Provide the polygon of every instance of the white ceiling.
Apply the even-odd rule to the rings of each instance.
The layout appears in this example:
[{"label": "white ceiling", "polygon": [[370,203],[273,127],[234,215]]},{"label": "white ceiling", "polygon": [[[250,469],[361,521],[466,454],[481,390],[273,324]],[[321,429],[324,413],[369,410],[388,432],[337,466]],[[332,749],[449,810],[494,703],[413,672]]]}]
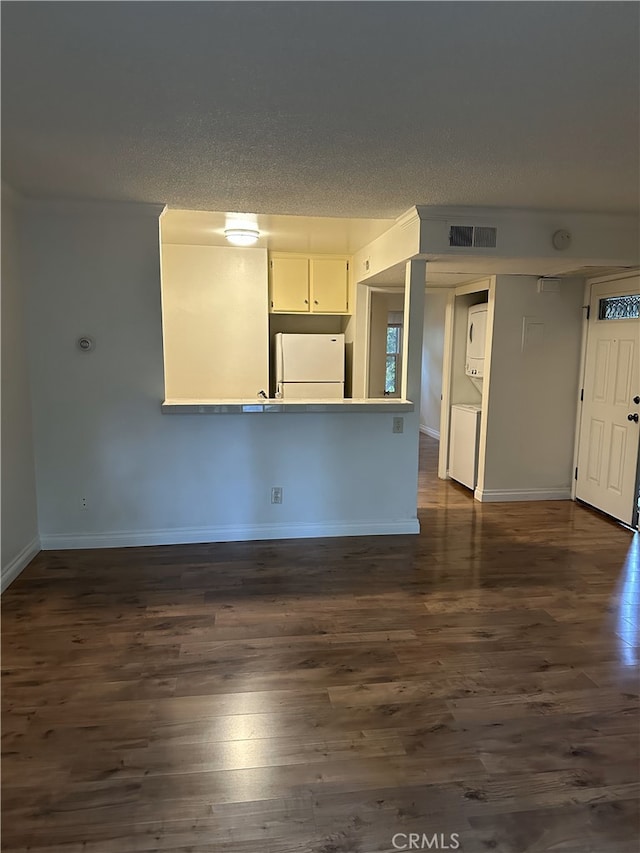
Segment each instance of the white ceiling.
[{"label": "white ceiling", "polygon": [[[352,254],[381,235],[393,225],[394,219],[367,219],[270,215],[265,214],[254,217],[255,225],[260,230],[260,238],[255,245],[273,251]],[[224,212],[167,209],[161,217],[162,242],[195,245],[230,246],[223,233],[229,218]]]},{"label": "white ceiling", "polygon": [[633,212],[638,208],[639,50],[639,4],[622,2],[506,3],[464,2],[229,2],[4,3],[2,11],[3,178],[27,194],[169,203],[173,207],[341,217],[394,217],[416,203],[618,212]]}]

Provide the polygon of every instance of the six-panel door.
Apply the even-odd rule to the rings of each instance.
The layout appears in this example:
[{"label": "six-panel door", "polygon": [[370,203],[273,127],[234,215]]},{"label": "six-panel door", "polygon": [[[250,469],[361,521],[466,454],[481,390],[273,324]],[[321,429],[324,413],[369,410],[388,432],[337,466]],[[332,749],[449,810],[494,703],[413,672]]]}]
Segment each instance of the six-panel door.
[{"label": "six-panel door", "polygon": [[592,285],[584,387],[584,397],[580,435],[576,497],[628,524],[632,523],[635,500],[639,437],[640,404],[634,402],[640,393],[640,325],[634,296],[640,293],[640,278]]}]

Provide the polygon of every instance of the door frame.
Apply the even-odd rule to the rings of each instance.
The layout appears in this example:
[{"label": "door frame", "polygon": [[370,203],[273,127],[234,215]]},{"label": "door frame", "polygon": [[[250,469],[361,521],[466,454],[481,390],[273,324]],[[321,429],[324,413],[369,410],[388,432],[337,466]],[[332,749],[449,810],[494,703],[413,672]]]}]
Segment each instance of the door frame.
[{"label": "door frame", "polygon": [[[640,267],[619,273],[590,278],[585,281],[582,332],[579,381],[576,408],[576,419],[573,464],[574,475],[572,480],[571,499],[576,502],[577,481],[575,477],[575,470],[577,469],[581,435],[582,410],[583,404],[580,393],[584,387],[589,329],[588,308],[591,303],[592,289],[594,285],[619,281],[623,282],[627,279],[636,278],[640,273]],[[632,527],[640,530],[640,515],[638,511],[637,502],[634,502],[632,518]],[[640,450],[639,448],[636,476],[636,497],[640,488]]]},{"label": "door frame", "polygon": [[484,451],[486,447],[486,402],[488,398],[490,359],[487,355],[491,353],[493,332],[493,323],[495,300],[496,275],[488,275],[450,288],[445,311],[443,351],[443,360],[438,468],[438,479],[450,480],[448,468],[449,457],[451,404],[453,377],[454,331],[456,297],[481,292],[488,292],[488,311],[485,350],[485,367],[482,396],[483,414],[481,421],[478,460],[478,481],[480,481],[480,460],[484,470]]},{"label": "door frame", "polygon": [[[367,285],[366,308],[366,327],[365,372],[365,397],[370,399],[371,345],[372,340],[371,333],[371,314],[373,299],[376,293],[382,293],[388,295],[403,295],[403,301],[406,296],[406,288],[404,285],[400,286],[385,286]],[[398,397],[402,398],[402,382]]]}]

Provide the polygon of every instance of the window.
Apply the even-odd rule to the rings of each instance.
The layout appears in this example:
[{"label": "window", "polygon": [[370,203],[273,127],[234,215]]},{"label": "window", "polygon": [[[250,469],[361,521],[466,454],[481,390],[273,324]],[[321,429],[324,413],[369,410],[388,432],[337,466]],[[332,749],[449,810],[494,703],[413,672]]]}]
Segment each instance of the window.
[{"label": "window", "polygon": [[402,325],[395,323],[390,323],[387,327],[386,360],[385,389],[385,395],[395,395],[399,393],[400,389],[400,366],[402,339]]},{"label": "window", "polygon": [[640,318],[640,294],[634,294],[632,295],[614,296],[599,299],[599,304],[598,319],[603,320],[636,319]]}]

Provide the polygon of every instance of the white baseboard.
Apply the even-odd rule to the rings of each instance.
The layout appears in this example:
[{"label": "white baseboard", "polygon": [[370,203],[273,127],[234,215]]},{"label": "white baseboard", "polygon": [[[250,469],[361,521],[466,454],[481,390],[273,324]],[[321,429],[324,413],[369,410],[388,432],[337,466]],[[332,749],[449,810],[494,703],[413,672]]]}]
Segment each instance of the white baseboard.
[{"label": "white baseboard", "polygon": [[571,488],[566,488],[545,490],[541,489],[527,490],[482,490],[476,489],[474,493],[475,499],[484,502],[504,502],[527,501],[571,500]]},{"label": "white baseboard", "polygon": [[41,550],[41,544],[39,538],[35,537],[32,541],[27,544],[11,561],[8,565],[1,568],[0,592],[4,592],[7,588],[19,575],[23,570]]},{"label": "white baseboard", "polygon": [[164,545],[307,538],[415,534],[420,532],[419,520],[415,519],[390,521],[305,523],[292,523],[276,525],[221,526],[202,528],[184,528],[138,531],[118,531],[98,533],[41,534],[42,550],[87,549]]},{"label": "white baseboard", "polygon": [[419,430],[421,433],[426,434],[435,439],[439,441],[440,439],[440,432],[436,429],[420,424]]}]

